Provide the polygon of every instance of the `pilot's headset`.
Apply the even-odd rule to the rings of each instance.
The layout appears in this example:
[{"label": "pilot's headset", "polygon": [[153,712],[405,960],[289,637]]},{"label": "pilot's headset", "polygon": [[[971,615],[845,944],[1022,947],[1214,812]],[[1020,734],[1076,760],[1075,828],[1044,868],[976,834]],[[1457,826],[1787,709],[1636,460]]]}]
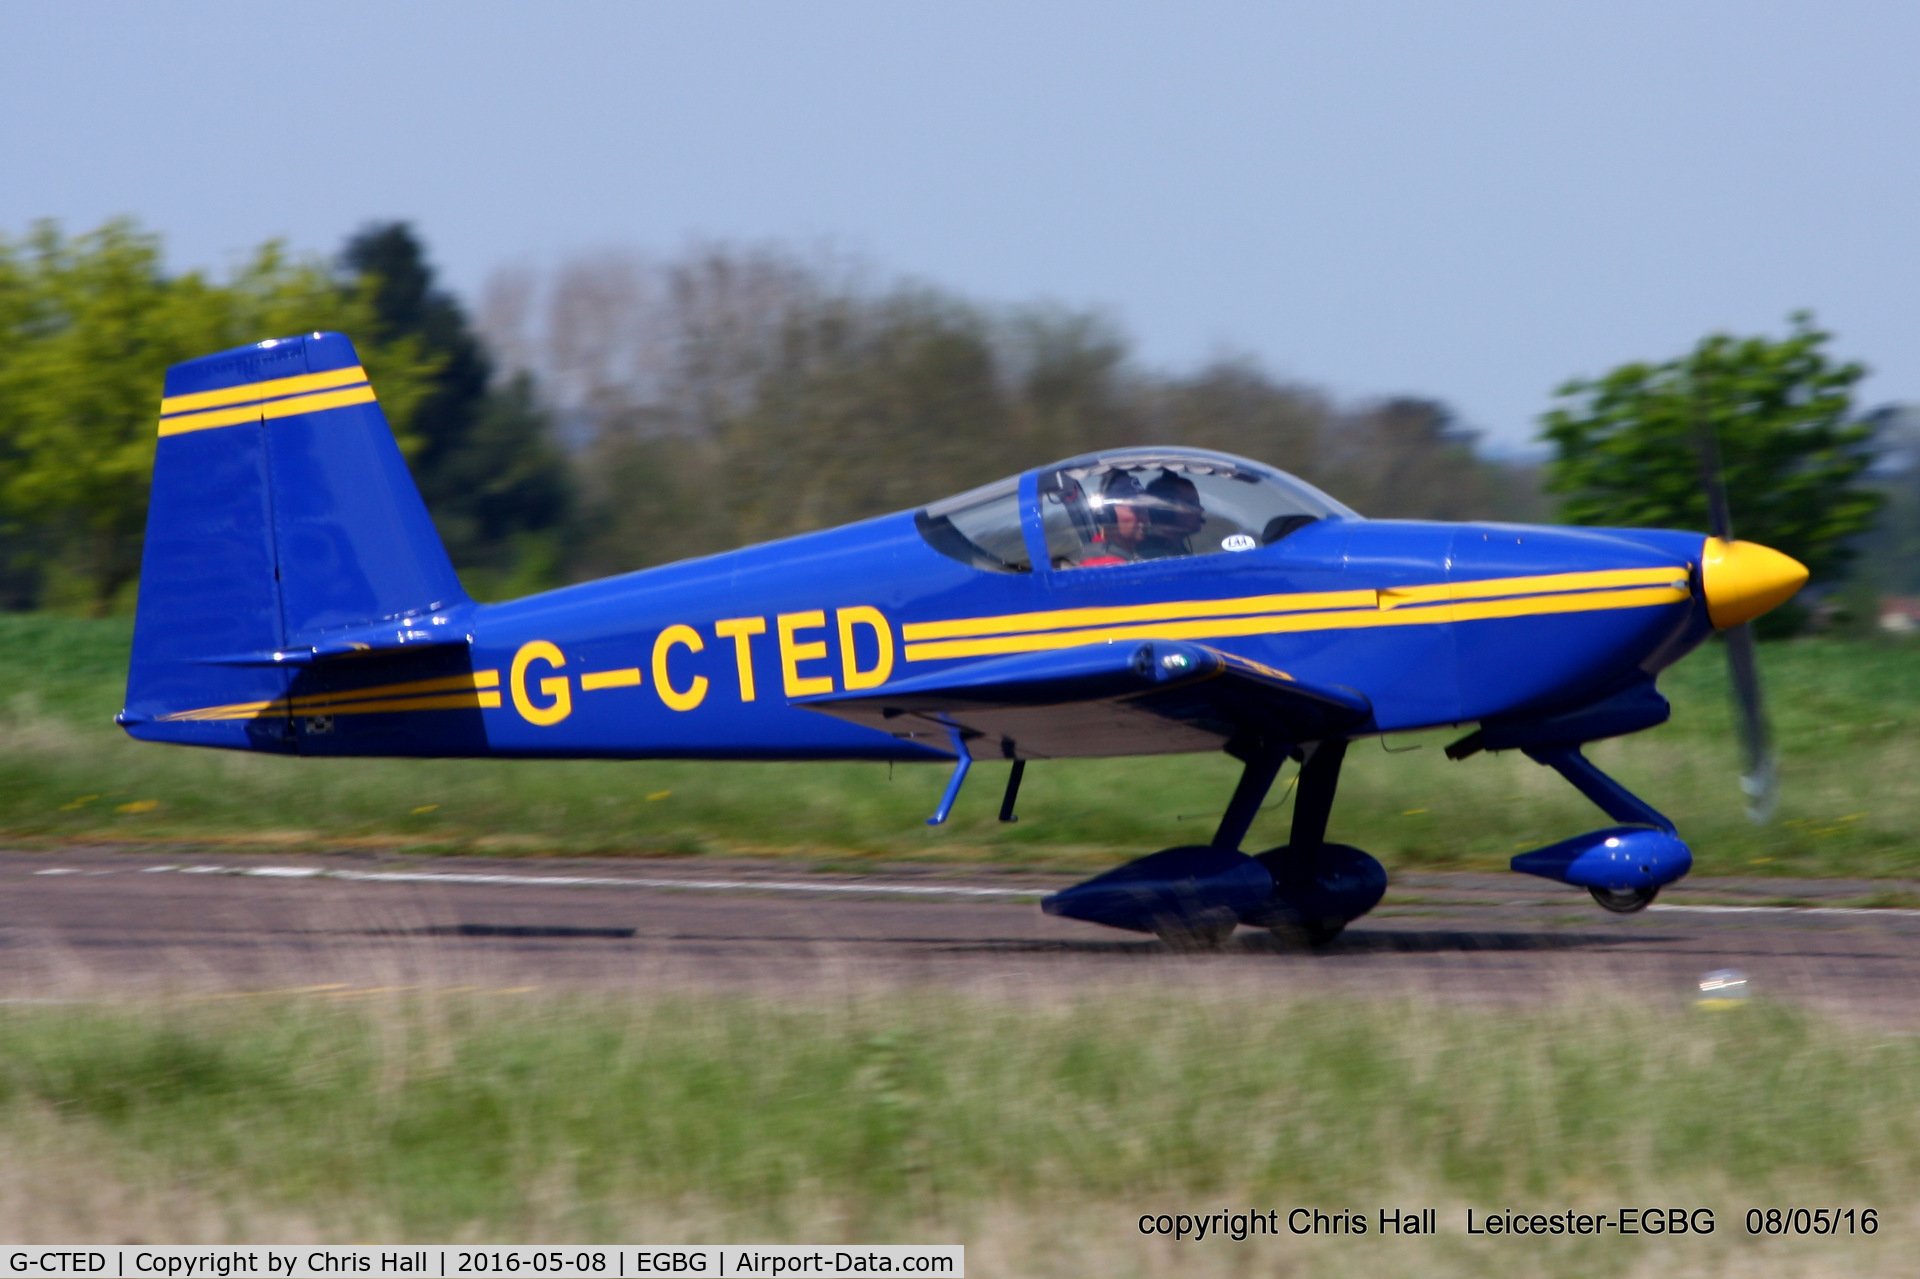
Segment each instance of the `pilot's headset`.
[{"label": "pilot's headset", "polygon": [[1200,531],[1206,518],[1196,485],[1189,478],[1164,468],[1160,475],[1145,488],[1150,526],[1158,532],[1177,537],[1184,538]]}]

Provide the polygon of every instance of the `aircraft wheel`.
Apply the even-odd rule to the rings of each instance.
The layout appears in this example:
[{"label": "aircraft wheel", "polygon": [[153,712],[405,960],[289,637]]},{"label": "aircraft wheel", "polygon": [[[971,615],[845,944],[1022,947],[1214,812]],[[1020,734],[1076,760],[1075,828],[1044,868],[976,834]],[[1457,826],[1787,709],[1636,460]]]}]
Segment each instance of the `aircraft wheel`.
[{"label": "aircraft wheel", "polygon": [[1236,930],[1237,921],[1221,921],[1194,922],[1169,922],[1156,927],[1155,934],[1171,950],[1189,953],[1219,951]]},{"label": "aircraft wheel", "polygon": [[1660,889],[1656,886],[1616,891],[1596,887],[1589,887],[1589,892],[1597,904],[1611,913],[1629,914],[1642,910],[1652,902]]},{"label": "aircraft wheel", "polygon": [[1350,921],[1367,913],[1377,904],[1386,889],[1387,874],[1378,861],[1361,850],[1340,844],[1322,844],[1306,862],[1287,845],[1269,850],[1254,858],[1269,870],[1275,884],[1272,896],[1259,910],[1242,915],[1244,922],[1270,928],[1283,949],[1293,950],[1324,947],[1336,939]]},{"label": "aircraft wheel", "polygon": [[1330,918],[1305,922],[1290,922],[1273,925],[1270,930],[1283,947],[1290,949],[1317,949],[1332,943],[1344,930],[1348,921],[1336,918]]}]

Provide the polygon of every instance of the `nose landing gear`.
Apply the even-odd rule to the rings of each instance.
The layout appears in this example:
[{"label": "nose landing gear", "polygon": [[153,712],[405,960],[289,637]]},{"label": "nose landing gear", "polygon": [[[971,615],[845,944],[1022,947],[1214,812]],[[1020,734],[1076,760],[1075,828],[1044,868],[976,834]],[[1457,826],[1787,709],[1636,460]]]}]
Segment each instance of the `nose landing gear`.
[{"label": "nose landing gear", "polygon": [[1511,858],[1510,869],[1589,889],[1594,902],[1610,913],[1627,914],[1646,909],[1662,887],[1686,875],[1693,864],[1691,852],[1664,816],[1595,767],[1575,746],[1526,748],[1526,753],[1537,762],[1555,768],[1612,818],[1624,824],[1592,832]]}]

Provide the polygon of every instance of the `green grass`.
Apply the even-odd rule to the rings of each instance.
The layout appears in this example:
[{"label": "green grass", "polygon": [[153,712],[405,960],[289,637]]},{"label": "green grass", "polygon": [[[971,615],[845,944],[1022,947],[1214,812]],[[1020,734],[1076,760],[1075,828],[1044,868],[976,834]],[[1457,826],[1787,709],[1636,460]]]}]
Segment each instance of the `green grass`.
[{"label": "green grass", "polygon": [[[1127,996],[982,1003],[953,994],[775,1006],[741,996],[512,1002],[413,997],[354,1007],[295,1000],[0,1011],[0,1150],[49,1186],[153,1186],[192,1196],[205,1224],[123,1221],[118,1230],[241,1237],[299,1222],[319,1238],[611,1240],[662,1219],[712,1240],[965,1239],[998,1204],[1030,1212],[1215,1211],[1222,1207],[1426,1205],[1457,1222],[1459,1206],[1596,1209],[1675,1200],[1718,1209],[1730,1245],[1735,1208],[1786,1201],[1877,1205],[1889,1221],[1920,1187],[1920,1043],[1763,1005],[1711,1014],[1665,999],[1508,1013],[1417,1004],[1264,1001],[1248,1018],[1246,992],[1205,995],[1147,984]],[[15,1239],[32,1226],[19,1205],[0,1209],[0,1232]]]},{"label": "green grass", "polygon": [[[944,859],[1065,868],[1100,865],[1159,847],[1205,840],[1232,787],[1238,766],[1221,755],[1040,763],[1030,767],[1016,826],[994,821],[1004,769],[983,764],[946,828],[924,827],[946,775],[933,766],[457,761],[309,761],[131,743],[110,721],[120,702],[129,624],[0,614],[0,836],[16,842],[173,841],[283,848],[387,847],[536,854],[798,854],[846,868],[887,860]],[[1920,876],[1920,789],[1909,782],[1920,767],[1920,646],[1818,639],[1765,646],[1762,656],[1783,756],[1783,803],[1773,826],[1755,830],[1741,813],[1722,654],[1712,645],[1662,678],[1676,711],[1668,726],[1591,749],[1594,759],[1675,819],[1695,851],[1698,874]],[[1592,828],[1605,820],[1556,775],[1512,753],[1451,763],[1440,753],[1449,733],[1394,740],[1392,755],[1374,741],[1355,744],[1342,785],[1332,835],[1376,852],[1391,867],[1503,867],[1511,853]],[[1289,808],[1278,801],[1257,823],[1248,847],[1283,842]]]}]

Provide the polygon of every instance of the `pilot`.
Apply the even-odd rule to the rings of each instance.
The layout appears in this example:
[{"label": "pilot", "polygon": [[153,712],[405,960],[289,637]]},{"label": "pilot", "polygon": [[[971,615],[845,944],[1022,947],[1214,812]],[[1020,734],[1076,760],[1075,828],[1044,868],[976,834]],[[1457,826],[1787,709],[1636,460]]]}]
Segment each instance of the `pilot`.
[{"label": "pilot", "polygon": [[1093,539],[1076,563],[1075,567],[1097,567],[1129,563],[1145,558],[1140,549],[1150,534],[1146,493],[1130,473],[1116,469],[1107,475],[1095,504],[1095,525]]},{"label": "pilot", "polygon": [[1189,539],[1204,526],[1206,517],[1197,488],[1191,480],[1168,469],[1162,469],[1160,475],[1145,487],[1143,508],[1148,528],[1136,547],[1140,558],[1161,558],[1190,555],[1192,551]]}]

